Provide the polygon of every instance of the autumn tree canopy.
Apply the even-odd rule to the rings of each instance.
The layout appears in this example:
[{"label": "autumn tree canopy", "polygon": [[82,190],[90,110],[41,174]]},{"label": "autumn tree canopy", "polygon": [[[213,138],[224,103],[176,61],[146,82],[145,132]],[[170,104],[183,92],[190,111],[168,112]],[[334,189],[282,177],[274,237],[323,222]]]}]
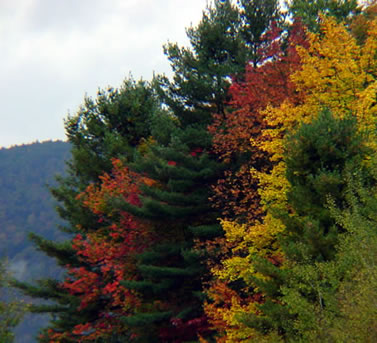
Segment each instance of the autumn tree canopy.
[{"label": "autumn tree canopy", "polygon": [[33,311],[55,313],[55,318],[39,337],[39,342],[122,342],[207,343],[324,341],[327,336],[339,341],[345,338],[340,326],[345,325],[349,334],[362,336],[360,328],[376,333],[375,323],[367,319],[362,325],[355,320],[359,314],[373,312],[362,293],[373,299],[377,293],[369,284],[376,278],[368,263],[375,263],[376,247],[367,243],[368,259],[360,250],[358,240],[375,242],[376,138],[377,21],[373,17],[373,5],[359,9],[355,1],[290,1],[287,22],[276,1],[215,1],[205,11],[198,25],[187,30],[190,48],[171,43],[164,47],[172,66],[174,77],[158,76],[151,82],[127,80],[121,88],[99,92],[97,99],[87,99],[78,113],[66,120],[66,128],[73,152],[68,177],[59,179],[59,186],[52,190],[60,204],[59,213],[67,222],[65,229],[73,236],[66,242],[52,242],[33,235],[39,249],[54,257],[66,270],[64,281],[40,280],[38,286],[15,282],[26,294],[54,301],[48,305],[31,307]]}]

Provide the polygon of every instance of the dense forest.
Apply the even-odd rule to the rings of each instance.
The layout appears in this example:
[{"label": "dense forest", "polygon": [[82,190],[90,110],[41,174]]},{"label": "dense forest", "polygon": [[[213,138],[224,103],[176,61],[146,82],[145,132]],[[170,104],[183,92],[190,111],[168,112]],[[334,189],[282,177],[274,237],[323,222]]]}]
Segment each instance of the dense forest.
[{"label": "dense forest", "polygon": [[283,12],[277,0],[215,0],[208,4],[198,25],[187,29],[190,47],[169,43],[163,47],[173,71],[173,78],[156,74],[151,82],[127,78],[121,87],[100,90],[95,98],[87,97],[77,113],[66,118],[65,127],[72,153],[65,175],[50,190],[59,205],[57,210],[64,223],[60,228],[68,237],[51,238],[39,233],[31,236],[36,247],[55,260],[65,272],[63,278],[49,277],[31,283],[11,279],[12,285],[30,297],[49,301],[27,306],[27,312],[54,314],[37,338],[39,343],[103,342],[162,343],[317,342],[377,342],[376,304],[377,294],[377,131],[377,2],[288,0]]},{"label": "dense forest", "polygon": [[[64,223],[59,218],[55,210],[56,204],[48,188],[56,184],[55,175],[65,175],[65,163],[70,157],[70,145],[65,142],[48,142],[37,143],[0,149],[0,257],[7,260],[7,269],[12,275],[20,280],[27,281],[43,277],[59,277],[60,273],[55,262],[36,250],[36,248],[28,238],[29,233],[33,232],[46,238],[56,240],[66,239],[67,235],[58,230],[58,225]],[[36,334],[42,323],[46,323],[41,316],[37,318],[26,316],[25,320],[21,322],[17,328],[16,342],[30,342]]]}]

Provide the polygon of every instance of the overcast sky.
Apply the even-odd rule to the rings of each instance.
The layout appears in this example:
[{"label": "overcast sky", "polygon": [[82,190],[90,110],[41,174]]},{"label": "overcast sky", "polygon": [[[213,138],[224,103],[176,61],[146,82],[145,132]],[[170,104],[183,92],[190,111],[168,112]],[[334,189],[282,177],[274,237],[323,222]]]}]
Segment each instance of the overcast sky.
[{"label": "overcast sky", "polygon": [[162,45],[169,41],[188,45],[184,29],[192,24],[197,24],[206,6],[207,0],[0,0],[0,147],[53,139],[65,139],[63,121],[67,114],[76,112],[85,95],[95,96],[98,88],[105,88],[109,85],[116,87],[120,86],[124,78],[131,72],[135,79],[143,78],[149,81],[153,73],[170,73],[170,68],[167,59],[163,54]]}]

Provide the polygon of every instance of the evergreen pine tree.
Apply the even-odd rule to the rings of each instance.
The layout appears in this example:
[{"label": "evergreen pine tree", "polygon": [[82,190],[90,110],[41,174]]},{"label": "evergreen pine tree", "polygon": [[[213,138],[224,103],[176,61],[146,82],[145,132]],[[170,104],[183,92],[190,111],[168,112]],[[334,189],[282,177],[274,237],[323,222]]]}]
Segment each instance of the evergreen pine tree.
[{"label": "evergreen pine tree", "polygon": [[[170,139],[158,140],[149,149],[148,153],[138,158],[132,166],[138,173],[143,173],[157,182],[151,187],[143,187],[142,208],[132,207],[128,204],[112,202],[112,206],[119,206],[135,215],[153,221],[159,241],[147,252],[139,255],[139,269],[142,276],[140,280],[123,282],[126,287],[140,291],[145,301],[145,311],[124,319],[129,326],[140,326],[139,341],[146,342],[159,339],[163,342],[183,342],[196,339],[198,335],[207,336],[208,324],[203,313],[203,284],[209,277],[205,267],[206,253],[195,248],[195,242],[221,236],[223,232],[218,222],[219,212],[211,207],[208,199],[211,194],[211,187],[221,175],[223,167],[218,161],[212,150],[211,137],[207,129],[214,113],[223,114],[231,77],[237,77],[243,74],[245,66],[251,58],[256,64],[258,59],[255,53],[263,43],[261,37],[278,13],[276,1],[242,1],[236,6],[230,1],[215,1],[212,7],[208,8],[197,27],[188,29],[192,50],[171,44],[164,47],[175,73],[172,82],[163,76],[157,78],[162,99],[171,111],[174,124],[164,137]],[[263,20],[256,21],[259,14]]]}]

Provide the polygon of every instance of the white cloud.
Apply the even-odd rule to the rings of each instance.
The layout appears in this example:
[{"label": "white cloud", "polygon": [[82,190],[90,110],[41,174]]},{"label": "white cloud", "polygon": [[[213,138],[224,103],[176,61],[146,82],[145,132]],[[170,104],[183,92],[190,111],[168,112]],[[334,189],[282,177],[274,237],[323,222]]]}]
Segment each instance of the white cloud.
[{"label": "white cloud", "polygon": [[68,110],[75,112],[86,93],[95,97],[96,90],[111,85],[117,87],[130,72],[137,78],[150,79],[154,71],[161,73],[170,71],[168,62],[162,51],[162,45],[168,41],[186,44],[185,28],[192,23],[197,23],[206,4],[206,0],[45,0],[0,0],[0,146],[6,146],[39,140],[64,138],[63,122]]}]

